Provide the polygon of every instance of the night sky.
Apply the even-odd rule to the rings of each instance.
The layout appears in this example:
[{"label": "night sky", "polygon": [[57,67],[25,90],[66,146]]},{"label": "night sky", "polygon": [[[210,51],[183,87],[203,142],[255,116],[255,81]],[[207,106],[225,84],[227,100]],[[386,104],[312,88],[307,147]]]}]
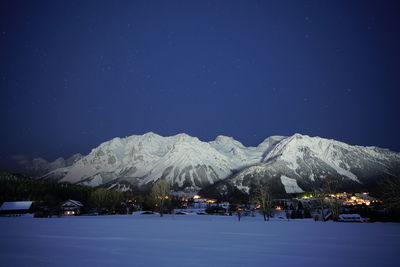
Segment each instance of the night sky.
[{"label": "night sky", "polygon": [[269,135],[289,135],[299,133],[336,139],[352,144],[373,145],[400,151],[399,123],[400,87],[400,1],[158,1],[2,1],[0,7],[0,168],[15,168],[15,161],[40,156],[52,161],[60,156],[68,157],[77,152],[85,154],[102,142],[113,138],[145,133],[151,131],[166,136],[184,132],[206,142],[221,134],[233,137],[246,145],[256,145]]}]

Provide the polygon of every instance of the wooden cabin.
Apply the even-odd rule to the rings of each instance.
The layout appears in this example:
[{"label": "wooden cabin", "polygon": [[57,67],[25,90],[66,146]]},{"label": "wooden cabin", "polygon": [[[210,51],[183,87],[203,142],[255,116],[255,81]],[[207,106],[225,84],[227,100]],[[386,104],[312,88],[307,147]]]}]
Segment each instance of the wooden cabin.
[{"label": "wooden cabin", "polygon": [[81,214],[81,209],[82,209],[84,205],[81,202],[74,200],[69,199],[61,204],[61,210],[63,215],[70,216],[76,216]]}]

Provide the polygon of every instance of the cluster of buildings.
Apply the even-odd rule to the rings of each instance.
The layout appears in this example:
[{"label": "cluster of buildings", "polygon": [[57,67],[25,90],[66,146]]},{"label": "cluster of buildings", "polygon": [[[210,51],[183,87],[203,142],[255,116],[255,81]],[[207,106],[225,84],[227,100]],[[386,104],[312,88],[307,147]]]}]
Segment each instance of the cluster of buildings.
[{"label": "cluster of buildings", "polygon": [[[316,196],[310,193],[298,198],[276,199],[272,199],[272,213],[274,216],[286,218],[313,218],[316,220],[327,220],[333,215],[332,207],[332,203],[337,203],[339,212],[348,213],[356,210],[362,207],[373,209],[376,203],[377,204],[381,202],[377,199],[372,197],[367,193],[352,193],[342,192],[340,193],[321,195]],[[208,199],[196,195],[190,198],[182,198],[183,208],[192,212],[195,210],[205,209],[212,210],[212,207],[217,207],[229,211],[230,205],[228,202],[219,202],[215,199]],[[245,211],[249,211],[253,212],[261,207],[260,205],[251,204],[242,206],[241,209]],[[229,212],[220,213],[223,214],[232,214]],[[355,215],[351,218],[354,219]],[[212,214],[218,214],[213,212]]]},{"label": "cluster of buildings", "polygon": [[369,196],[369,194],[367,193],[356,193],[353,195],[348,195],[344,198],[343,205],[349,206],[360,205],[364,205],[369,206],[373,204],[381,202],[379,200],[373,197]]},{"label": "cluster of buildings", "polygon": [[[363,205],[368,206],[379,203],[381,202],[378,199],[371,196],[370,196],[368,192],[359,193],[355,193],[339,192],[341,193],[330,194],[326,194],[328,195],[324,196],[324,200],[327,202],[334,200],[338,201],[339,204],[345,206],[356,206]],[[311,202],[315,200],[320,197],[316,197],[311,194],[305,194],[298,200],[302,201]]]},{"label": "cluster of buildings", "polygon": [[216,206],[223,207],[221,208],[229,209],[230,205],[229,202],[222,202],[218,203],[216,199],[212,199],[202,198],[202,197],[198,195],[194,195],[196,196],[193,196],[192,207],[190,208],[201,209],[205,209],[209,207]]},{"label": "cluster of buildings", "polygon": [[181,208],[186,209],[205,209],[212,206],[226,206],[226,208],[229,208],[229,203],[227,202],[220,203],[215,199],[204,198],[198,195],[195,195],[191,197],[180,197],[179,200]]},{"label": "cluster of buildings", "polygon": [[[12,201],[10,202],[5,202],[1,205],[0,210],[0,215],[5,216],[20,216],[26,214],[35,213],[35,216],[42,217],[46,217],[49,215],[47,207],[34,207],[34,201]],[[68,199],[70,200],[65,201],[60,204],[59,209],[60,213],[56,215],[74,216],[81,214],[81,211],[84,206],[81,202],[74,200]]]},{"label": "cluster of buildings", "polygon": [[[277,199],[272,199],[273,214],[283,214],[287,217],[292,216],[297,216],[304,217],[308,213],[312,217],[320,216],[321,211],[321,196],[316,197],[311,194],[306,194],[299,198]],[[353,210],[360,206],[372,208],[376,204],[381,202],[367,193],[352,193],[340,192],[342,193],[328,194],[323,197],[323,202],[322,206],[326,209],[322,214],[329,215],[329,203],[335,202],[342,207],[342,210],[349,211]],[[213,214],[231,214],[229,202],[219,202],[215,199],[204,198],[198,195],[180,198],[180,208],[177,212],[190,212],[200,214],[205,214],[207,210]],[[13,202],[4,202],[0,208],[0,215],[7,216],[18,216],[22,214],[31,213],[35,212],[35,216],[42,217],[47,217],[49,213],[37,206],[33,208],[33,201],[15,201]],[[60,204],[56,215],[73,216],[80,215],[84,206],[81,202],[75,200],[69,199]],[[258,205],[253,204],[241,207],[245,210],[254,211],[261,207]]]}]

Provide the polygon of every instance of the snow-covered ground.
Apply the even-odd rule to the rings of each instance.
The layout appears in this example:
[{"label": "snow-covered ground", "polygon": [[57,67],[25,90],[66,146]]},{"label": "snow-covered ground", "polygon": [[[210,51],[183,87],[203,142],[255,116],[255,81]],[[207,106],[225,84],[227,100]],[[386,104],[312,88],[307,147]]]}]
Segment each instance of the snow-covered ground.
[{"label": "snow-covered ground", "polygon": [[155,215],[122,215],[118,216],[76,217],[43,219],[26,217],[14,218],[0,217],[0,266],[184,266],[297,266],[399,266],[400,238],[400,224],[388,223],[354,223],[314,222],[310,220],[274,220],[266,223],[259,217],[253,218],[245,217],[239,223],[235,217],[188,215],[168,215],[162,218]]}]

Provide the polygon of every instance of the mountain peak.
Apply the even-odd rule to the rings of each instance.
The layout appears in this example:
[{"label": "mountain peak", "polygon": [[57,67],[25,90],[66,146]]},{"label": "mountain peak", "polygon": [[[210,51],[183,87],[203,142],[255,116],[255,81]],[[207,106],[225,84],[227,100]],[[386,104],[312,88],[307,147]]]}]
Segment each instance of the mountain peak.
[{"label": "mountain peak", "polygon": [[197,137],[193,137],[185,133],[181,133],[177,134],[173,136],[170,137],[177,142],[201,142]]},{"label": "mountain peak", "polygon": [[236,140],[232,137],[230,137],[222,135],[218,135],[214,141],[211,141],[217,143],[215,144],[223,145],[234,144],[241,147],[245,147],[244,146],[241,142]]},{"label": "mountain peak", "polygon": [[222,135],[218,135],[215,140],[215,141],[226,140],[236,140],[232,137]]},{"label": "mountain peak", "polygon": [[286,136],[282,136],[276,135],[274,136],[272,136],[268,137],[261,142],[257,147],[268,147],[275,143],[275,144],[286,138]]},{"label": "mountain peak", "polygon": [[159,137],[161,136],[155,133],[150,131],[151,132],[148,132],[144,134],[143,133],[143,137],[154,138],[155,137]]}]

